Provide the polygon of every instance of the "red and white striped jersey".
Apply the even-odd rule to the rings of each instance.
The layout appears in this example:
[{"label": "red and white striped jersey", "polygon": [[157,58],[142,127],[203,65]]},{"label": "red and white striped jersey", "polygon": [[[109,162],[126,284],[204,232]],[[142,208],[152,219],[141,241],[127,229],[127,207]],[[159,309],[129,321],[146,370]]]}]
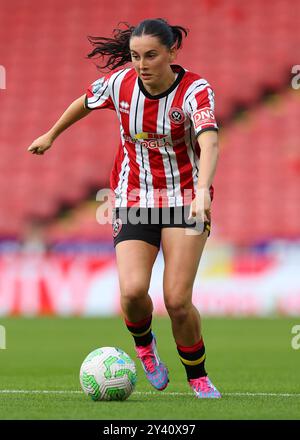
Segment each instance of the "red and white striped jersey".
[{"label": "red and white striped jersey", "polygon": [[177,65],[171,65],[177,76],[172,86],[162,94],[153,96],[148,93],[132,67],[112,72],[91,84],[86,93],[85,107],[92,109],[109,108],[115,110],[120,122],[120,142],[111,174],[110,183],[114,195],[116,207],[138,206],[143,207],[171,207],[191,204],[197,184],[199,169],[200,147],[197,141],[198,135],[206,130],[219,130],[214,115],[214,93],[209,83],[198,75],[190,72]]}]

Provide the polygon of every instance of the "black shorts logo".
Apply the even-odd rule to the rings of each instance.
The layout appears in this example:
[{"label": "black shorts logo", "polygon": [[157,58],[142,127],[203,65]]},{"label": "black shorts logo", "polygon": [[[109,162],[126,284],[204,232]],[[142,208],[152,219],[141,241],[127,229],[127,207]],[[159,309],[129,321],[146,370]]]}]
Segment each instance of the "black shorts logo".
[{"label": "black shorts logo", "polygon": [[118,219],[115,219],[112,225],[112,227],[113,231],[112,234],[114,238],[118,235],[121,230],[122,226],[122,220],[120,218],[116,218]]},{"label": "black shorts logo", "polygon": [[182,109],[178,107],[172,107],[169,112],[169,117],[172,122],[176,124],[181,124],[185,121],[185,117],[184,113]]}]

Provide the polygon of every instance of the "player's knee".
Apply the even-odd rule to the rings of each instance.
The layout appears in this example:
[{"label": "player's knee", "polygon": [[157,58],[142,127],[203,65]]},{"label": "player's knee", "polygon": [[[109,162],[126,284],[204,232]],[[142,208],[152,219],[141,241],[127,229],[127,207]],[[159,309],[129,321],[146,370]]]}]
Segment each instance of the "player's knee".
[{"label": "player's knee", "polygon": [[170,298],[164,302],[168,313],[170,317],[172,320],[176,320],[176,322],[183,322],[188,317],[190,306],[190,302],[189,302],[184,299],[172,298]]},{"label": "player's knee", "polygon": [[124,283],[121,286],[121,294],[122,302],[125,303],[133,303],[138,301],[142,298],[146,296],[148,292],[148,286],[143,283],[142,281],[136,280],[137,281],[132,280]]}]

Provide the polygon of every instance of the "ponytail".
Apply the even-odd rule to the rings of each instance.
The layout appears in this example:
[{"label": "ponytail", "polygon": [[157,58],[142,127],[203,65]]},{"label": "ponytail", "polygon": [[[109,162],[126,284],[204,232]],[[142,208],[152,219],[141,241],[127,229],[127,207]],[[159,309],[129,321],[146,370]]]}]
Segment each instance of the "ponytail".
[{"label": "ponytail", "polygon": [[126,26],[124,30],[118,28],[113,30],[113,38],[99,37],[88,36],[88,40],[95,48],[87,56],[87,58],[92,58],[96,57],[104,59],[107,56],[106,62],[102,65],[97,65],[99,70],[107,69],[112,70],[122,66],[131,61],[131,56],[129,43],[131,38],[135,36],[150,35],[158,38],[163,46],[164,45],[169,49],[175,45],[176,49],[180,49],[182,45],[183,36],[187,37],[188,30],[181,26],[176,25],[174,26],[169,25],[166,20],[160,18],[156,19],[148,19],[143,21],[134,27],[125,22],[118,23]]},{"label": "ponytail", "polygon": [[118,28],[113,30],[113,38],[99,37],[88,36],[89,41],[95,48],[87,56],[88,58],[92,58],[96,56],[104,58],[104,57],[108,57],[104,65],[96,65],[100,70],[105,69],[113,70],[131,61],[131,56],[130,52],[129,43],[134,27],[130,26],[128,23],[124,23],[126,29],[122,30]]},{"label": "ponytail", "polygon": [[183,34],[186,38],[189,31],[181,26],[170,26],[170,28],[171,28],[174,40],[174,42],[176,45],[176,49],[180,49],[182,46]]}]

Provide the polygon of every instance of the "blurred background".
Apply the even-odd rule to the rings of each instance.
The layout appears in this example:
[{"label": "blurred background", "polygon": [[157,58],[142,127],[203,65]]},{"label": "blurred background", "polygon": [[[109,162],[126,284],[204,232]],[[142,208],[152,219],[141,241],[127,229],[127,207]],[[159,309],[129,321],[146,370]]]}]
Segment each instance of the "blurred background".
[{"label": "blurred background", "polygon": [[[110,225],[97,224],[96,215],[99,203],[96,199],[98,190],[109,187],[109,178],[119,139],[119,129],[116,114],[106,111],[94,112],[62,134],[44,156],[34,156],[26,151],[31,142],[50,128],[72,101],[84,93],[91,82],[103,75],[86,56],[92,50],[86,36],[110,36],[121,20],[134,25],[146,18],[165,18],[172,24],[182,25],[190,31],[176,62],[208,79],[216,92],[216,114],[220,129],[221,154],[215,182],[215,196],[212,209],[212,233],[207,243],[194,286],[194,300],[204,316],[247,316],[300,315],[300,74],[300,2],[296,0],[253,0],[249,2],[234,0],[139,1],[99,0],[0,0],[0,316],[73,315],[114,315],[119,313],[119,288]],[[154,267],[150,291],[158,314],[165,314],[162,293],[163,260],[160,252]]]}]

